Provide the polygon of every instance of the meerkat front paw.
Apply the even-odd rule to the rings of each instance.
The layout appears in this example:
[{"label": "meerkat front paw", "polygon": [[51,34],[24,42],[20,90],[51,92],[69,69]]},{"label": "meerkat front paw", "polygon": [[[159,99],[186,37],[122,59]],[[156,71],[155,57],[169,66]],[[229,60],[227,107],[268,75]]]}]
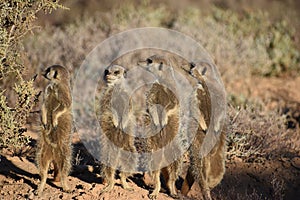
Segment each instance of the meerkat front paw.
[{"label": "meerkat front paw", "polygon": [[47,124],[42,123],[42,127],[44,130],[48,130],[47,127],[48,129]]},{"label": "meerkat front paw", "polygon": [[119,119],[118,112],[113,108],[111,108],[112,116],[112,120],[113,124],[115,127],[119,127]]},{"label": "meerkat front paw", "polygon": [[160,126],[160,122],[158,113],[157,109],[157,105],[154,105],[150,107],[149,106],[148,110],[153,122],[156,127]]},{"label": "meerkat front paw", "polygon": [[55,129],[56,130],[58,123],[57,119],[54,119],[52,125],[54,130]]}]

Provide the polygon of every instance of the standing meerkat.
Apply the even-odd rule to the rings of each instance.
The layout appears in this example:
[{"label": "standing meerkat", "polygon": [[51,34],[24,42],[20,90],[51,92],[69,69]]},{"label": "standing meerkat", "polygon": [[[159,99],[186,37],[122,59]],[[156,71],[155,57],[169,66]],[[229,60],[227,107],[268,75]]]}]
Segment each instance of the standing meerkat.
[{"label": "standing meerkat", "polygon": [[[158,78],[157,82],[153,83],[146,96],[147,110],[155,126],[160,132],[156,134],[145,139],[146,143],[145,152],[151,152],[159,150],[163,148],[173,140],[178,132],[179,126],[179,101],[174,93],[174,92],[170,90],[176,88],[172,68],[165,58],[156,55],[148,58],[144,61],[138,63],[138,65],[145,68],[152,73]],[[154,190],[149,195],[149,199],[156,199],[161,188],[160,173],[162,173],[167,185],[170,195],[174,198],[178,198],[176,189],[175,182],[180,172],[181,166],[181,160],[176,160],[167,166],[151,172],[154,179]],[[160,163],[168,162],[168,155],[162,155],[163,157]],[[166,84],[162,84],[163,81]]]},{"label": "standing meerkat", "polygon": [[38,187],[37,194],[41,195],[45,186],[48,171],[50,163],[53,162],[54,166],[54,181],[60,181],[62,189],[66,192],[70,192],[67,186],[66,180],[71,168],[72,152],[71,139],[72,119],[71,108],[72,100],[70,88],[70,76],[68,71],[63,67],[58,65],[54,65],[47,68],[43,76],[50,81],[44,92],[44,97],[42,107],[42,120],[43,128],[42,133],[38,142],[38,146],[36,159],[41,179],[40,185]]},{"label": "standing meerkat", "polygon": [[[124,83],[126,75],[126,71],[125,68],[119,65],[110,65],[104,72],[104,80],[106,84],[104,88],[100,99],[99,108],[99,119],[102,132],[109,140],[111,142],[120,150],[135,152],[134,141],[134,137],[130,134],[132,130],[132,126],[131,107],[128,94],[124,88]],[[112,190],[115,184],[115,174],[118,167],[120,170],[120,177],[121,183],[123,188],[127,190],[133,190],[128,184],[126,180],[130,173],[122,171],[122,165],[125,164],[121,162],[126,158],[120,158],[120,154],[116,154],[111,159],[112,164],[115,168],[107,166],[103,167],[103,172],[108,184],[100,193],[102,194],[108,192]],[[127,161],[131,163],[129,164],[136,165],[135,160],[132,161]],[[102,148],[106,148],[105,143]]]},{"label": "standing meerkat", "polygon": [[[226,137],[224,130],[222,130],[218,139],[216,143],[210,152],[202,158],[200,153],[203,142],[206,135],[207,128],[211,122],[212,111],[211,104],[212,106],[209,90],[203,78],[207,69],[204,68],[201,73],[194,64],[189,64],[190,73],[199,83],[192,98],[192,109],[197,111],[196,112],[196,117],[198,124],[198,128],[194,139],[189,150],[190,158],[190,165],[182,187],[181,192],[183,195],[187,195],[195,181],[197,181],[200,187],[202,198],[206,200],[211,200],[210,190],[220,183],[222,179],[225,172],[225,159]],[[216,124],[211,124],[214,126]]]}]

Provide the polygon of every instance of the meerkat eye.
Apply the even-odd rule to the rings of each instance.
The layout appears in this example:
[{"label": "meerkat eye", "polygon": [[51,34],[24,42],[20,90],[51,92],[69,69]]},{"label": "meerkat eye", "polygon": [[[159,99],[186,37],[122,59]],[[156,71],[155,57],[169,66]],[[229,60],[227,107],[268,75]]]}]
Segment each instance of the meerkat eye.
[{"label": "meerkat eye", "polygon": [[153,63],[152,59],[149,58],[145,61],[147,61],[147,64],[152,64]]},{"label": "meerkat eye", "polygon": [[114,71],[114,75],[116,75],[120,74],[120,71]]},{"label": "meerkat eye", "polygon": [[104,72],[104,76],[108,75],[109,74],[109,70],[106,69]]}]

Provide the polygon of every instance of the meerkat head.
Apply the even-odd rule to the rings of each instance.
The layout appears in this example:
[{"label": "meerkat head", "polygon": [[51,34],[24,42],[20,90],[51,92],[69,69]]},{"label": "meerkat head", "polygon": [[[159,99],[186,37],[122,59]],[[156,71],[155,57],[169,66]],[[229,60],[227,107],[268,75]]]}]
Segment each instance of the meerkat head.
[{"label": "meerkat head", "polygon": [[139,61],[138,64],[140,66],[151,72],[152,72],[157,75],[161,75],[171,67],[170,65],[165,58],[157,55],[152,55],[154,56],[149,57],[145,60],[143,61]]},{"label": "meerkat head", "polygon": [[62,66],[58,65],[54,65],[49,67],[44,71],[43,75],[45,78],[53,82],[61,82],[67,80],[69,80],[70,75],[69,74],[68,70]]},{"label": "meerkat head", "polygon": [[189,73],[193,76],[197,76],[197,74],[203,76],[205,75],[207,70],[207,66],[206,65],[201,63],[199,64],[198,64],[191,62],[190,64]]},{"label": "meerkat head", "polygon": [[116,84],[117,83],[118,83],[125,78],[126,78],[126,69],[123,67],[119,65],[112,65],[105,69],[104,74],[104,79],[108,86],[111,86]]}]

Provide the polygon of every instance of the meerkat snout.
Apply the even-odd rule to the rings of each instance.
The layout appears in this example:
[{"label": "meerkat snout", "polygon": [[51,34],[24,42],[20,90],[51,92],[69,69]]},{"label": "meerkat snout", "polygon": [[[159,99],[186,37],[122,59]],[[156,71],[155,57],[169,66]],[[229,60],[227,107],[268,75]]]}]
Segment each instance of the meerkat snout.
[{"label": "meerkat snout", "polygon": [[[204,76],[206,74],[207,70],[207,66],[199,66],[198,68],[197,64],[196,64],[192,62],[190,64],[190,69],[189,73],[193,76],[196,76],[196,74],[201,74],[199,75]],[[202,71],[201,69],[202,67]]]},{"label": "meerkat snout", "polygon": [[105,69],[104,74],[104,80],[107,84],[109,86],[116,85],[114,84],[118,83],[125,78],[126,78],[126,69],[123,67],[119,65],[112,65]]}]

